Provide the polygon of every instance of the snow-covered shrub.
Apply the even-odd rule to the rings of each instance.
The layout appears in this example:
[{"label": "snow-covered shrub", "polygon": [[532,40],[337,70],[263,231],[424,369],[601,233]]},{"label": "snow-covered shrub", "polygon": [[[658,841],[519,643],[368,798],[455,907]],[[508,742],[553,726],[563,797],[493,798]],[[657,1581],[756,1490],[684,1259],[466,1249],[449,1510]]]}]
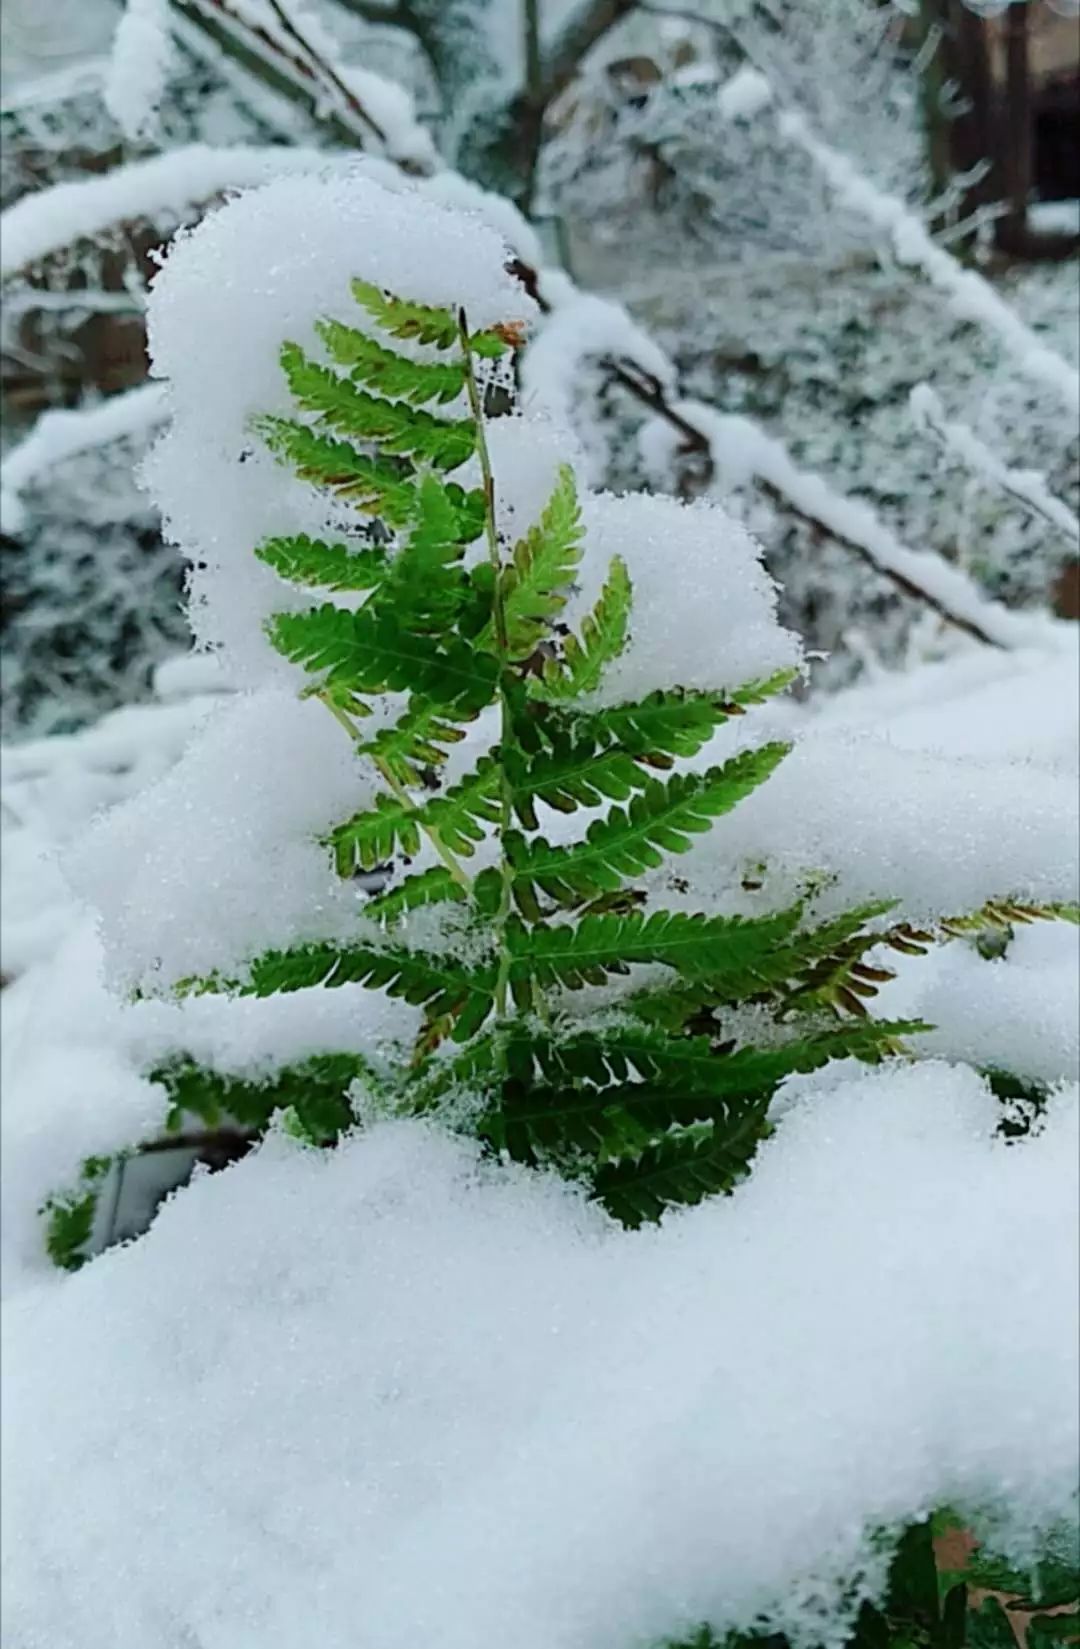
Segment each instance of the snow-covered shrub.
[{"label": "snow-covered shrub", "polygon": [[[583,1649],[716,1640],[760,1626],[834,1644],[865,1626],[867,1646],[924,1608],[928,1529],[907,1539],[879,1614],[896,1529],[947,1503],[983,1516],[1022,1566],[1072,1505],[1073,1373],[1059,1325],[1070,1308],[1071,1257],[1059,1231],[1069,1189],[1070,1098],[1049,1080],[1031,1097],[1041,1129],[1007,1147],[996,1100],[975,1071],[911,1059],[894,1044],[920,1030],[870,1013],[888,954],[923,950],[931,936],[1020,922],[1076,894],[1053,774],[1031,775],[1003,829],[993,776],[855,741],[788,750],[745,715],[799,667],[751,538],[713,506],[577,493],[573,441],[549,421],[488,412],[508,395],[507,357],[533,316],[497,235],[478,219],[342,179],[280,183],[236,201],[175,247],[154,296],[153,345],[174,418],[150,465],[166,518],[194,565],[195,626],[251,690],[211,720],[164,782],[100,824],[69,869],[100,909],[115,979],[180,1001],[136,1004],[175,1051],[130,1103],[145,1141],[155,1092],[172,1127],[270,1135],[228,1175],[196,1178],[137,1245],[13,1299],[15,1439],[10,1472],[25,1503],[6,1595],[13,1643],[342,1645]],[[24,1446],[42,1413],[88,1510],[72,1528]],[[92,1159],[85,1193],[52,1210],[58,1258],[78,1259],[103,1165]],[[197,1045],[200,1014],[244,1026],[242,1058],[223,1069]],[[134,1354],[110,1376],[119,1322]],[[698,1202],[654,1231],[621,1230]],[[990,1285],[1009,1298],[1008,1314],[985,1311]]]}]

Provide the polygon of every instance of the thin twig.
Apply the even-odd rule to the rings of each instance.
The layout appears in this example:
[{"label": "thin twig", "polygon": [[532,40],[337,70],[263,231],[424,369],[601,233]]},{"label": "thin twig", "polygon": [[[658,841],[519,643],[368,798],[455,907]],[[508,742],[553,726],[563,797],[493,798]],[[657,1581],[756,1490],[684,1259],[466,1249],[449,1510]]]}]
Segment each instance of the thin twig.
[{"label": "thin twig", "polygon": [[280,0],[266,0],[286,33],[301,49],[309,59],[316,74],[338,92],[350,110],[363,124],[367,126],[379,142],[385,145],[388,140],[385,131],[368,112],[328,59],[320,56],[289,16]]}]

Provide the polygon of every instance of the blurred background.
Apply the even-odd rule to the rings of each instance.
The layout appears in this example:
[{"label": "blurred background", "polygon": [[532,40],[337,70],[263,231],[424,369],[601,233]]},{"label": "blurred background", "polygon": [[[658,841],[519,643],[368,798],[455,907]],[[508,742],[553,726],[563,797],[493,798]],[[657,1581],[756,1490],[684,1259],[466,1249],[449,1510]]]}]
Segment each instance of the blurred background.
[{"label": "blurred background", "polygon": [[[592,351],[586,337],[562,353],[565,395],[601,486],[718,492],[758,535],[782,592],[782,615],[824,658],[813,679],[825,691],[971,645],[921,594],[876,571],[839,515],[712,451],[685,403],[750,420],[801,471],[820,475],[831,499],[870,505],[876,537],[940,556],[1004,606],[1076,616],[1077,422],[1051,387],[1007,362],[998,336],[942,297],[875,212],[854,205],[793,133],[788,115],[929,233],[963,268],[978,271],[1060,358],[1076,362],[1080,189],[1080,24],[1073,0],[692,0],[129,0],[5,0],[2,27],[3,738],[9,741],[74,730],[151,693],[155,667],[187,648],[181,566],[138,483],[138,463],[162,418],[161,398],[146,386],[144,300],[157,249],[237,186],[271,174],[294,150],[373,155],[412,176],[447,167],[513,203],[532,223],[543,265],[625,310],[623,330]],[[638,440],[658,411],[674,442]],[[931,378],[935,396],[912,407],[911,390]]]}]

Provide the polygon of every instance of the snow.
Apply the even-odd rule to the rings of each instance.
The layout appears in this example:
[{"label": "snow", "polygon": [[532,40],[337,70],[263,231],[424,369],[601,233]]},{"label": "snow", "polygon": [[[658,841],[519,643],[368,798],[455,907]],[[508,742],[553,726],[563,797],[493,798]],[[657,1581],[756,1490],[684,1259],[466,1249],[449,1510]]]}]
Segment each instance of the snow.
[{"label": "snow", "polygon": [[373,768],[356,756],[346,735],[320,703],[270,688],[225,703],[167,777],[100,822],[68,855],[65,871],[75,890],[101,913],[111,980],[116,984],[161,988],[191,974],[219,970],[227,976],[264,949],[353,932],[364,894],[336,876],[328,851],[317,836],[371,803],[379,784]]},{"label": "snow", "polygon": [[[714,488],[720,497],[754,480],[764,482],[802,513],[816,521],[848,545],[853,545],[876,570],[912,583],[945,613],[977,629],[983,638],[1003,647],[1031,645],[1054,635],[1054,624],[1044,616],[1014,613],[984,596],[964,571],[930,550],[913,550],[898,537],[867,501],[838,493],[824,477],[797,468],[781,440],[766,433],[752,419],[721,413],[694,401],[677,402],[673,410],[706,435],[716,469]],[[658,417],[644,426],[639,438],[643,459],[651,476],[658,482],[670,477],[671,463],[678,451],[680,435]],[[1059,626],[1062,637],[1068,633],[1066,626]]]},{"label": "snow", "polygon": [[760,564],[760,549],[747,531],[707,499],[687,505],[667,497],[587,495],[582,506],[588,552],[581,569],[580,590],[566,610],[570,624],[578,623],[599,595],[613,556],[620,556],[627,566],[633,591],[629,640],[625,651],[606,673],[596,701],[611,704],[640,698],[659,687],[724,690],[797,666],[802,658],[798,639],[776,623],[776,588]]},{"label": "snow", "polygon": [[342,124],[354,128],[364,148],[374,140],[391,161],[417,170],[432,171],[438,160],[430,134],[418,124],[412,96],[402,85],[344,59],[335,36],[315,9],[291,0],[288,16],[291,28],[283,26],[282,11],[265,0],[234,0],[226,27],[240,36],[246,49],[267,61],[279,73],[285,73],[309,95],[313,92],[320,113],[332,112]]},{"label": "snow", "polygon": [[1028,227],[1035,233],[1080,235],[1080,199],[1038,201],[1030,203],[1027,210]]},{"label": "snow", "polygon": [[149,311],[152,372],[167,381],[172,424],[147,461],[146,475],[170,536],[194,565],[191,581],[193,627],[201,644],[226,647],[230,666],[250,683],[293,680],[295,674],[274,654],[262,631],[262,620],[275,611],[310,606],[310,598],[289,589],[251,553],[262,537],[296,532],[346,534],[358,524],[354,511],[299,483],[251,431],[252,418],[261,414],[293,411],[278,359],[281,344],[289,338],[318,353],[314,322],[321,315],[362,319],[349,290],[355,276],[419,303],[464,306],[474,330],[500,322],[528,323],[536,312],[532,301],[506,268],[507,248],[496,230],[481,218],[437,206],[411,191],[389,192],[358,171],[348,175],[282,179],[241,196],[174,241],[152,289]]},{"label": "snow", "polygon": [[812,724],[831,729],[864,728],[884,736],[895,749],[929,751],[937,755],[1031,763],[1065,774],[1076,772],[1080,745],[1080,704],[1075,690],[1080,661],[1074,635],[1072,645],[1050,652],[1031,648],[1010,653],[968,649],[949,659],[883,675],[846,692],[813,697],[805,708]]},{"label": "snow", "polygon": [[749,120],[769,106],[774,98],[772,88],[766,76],[745,64],[731,76],[718,90],[717,101],[724,118],[735,120]]},{"label": "snow", "polygon": [[6,278],[68,248],[73,242],[106,233],[122,224],[140,220],[176,219],[226,191],[255,186],[286,172],[310,173],[334,164],[332,158],[318,151],[283,147],[216,147],[192,143],[143,160],[118,165],[103,175],[62,183],[24,195],[0,215],[0,276]]},{"label": "snow", "polygon": [[[1075,1506],[1078,1459],[1076,1185],[1076,930],[1023,927],[997,962],[959,941],[905,967],[880,1004],[935,1020],[928,1060],[832,1070],[787,1086],[753,1175],[739,1190],[635,1235],[619,1230],[572,1185],[487,1160],[450,1131],[458,1117],[366,1124],[332,1154],[308,1151],[276,1129],[243,1163],[177,1191],[142,1238],[65,1277],[50,1273],[41,1250],[40,1202],[73,1183],[81,1159],[160,1137],[166,1096],[144,1074],[174,1052],[250,1077],[332,1048],[399,1063],[414,1047],[418,1010],[352,986],[270,999],[122,1000],[117,989],[163,991],[187,974],[236,974],[257,951],[314,938],[373,937],[360,885],[337,878],[319,836],[374,796],[378,777],[261,635],[266,615],[309,598],[286,589],[251,553],[265,532],[349,530],[349,519],[260,451],[251,417],[289,409],[276,356],[286,337],[312,348],[318,314],[350,314],[352,275],[421,302],[465,306],[473,326],[536,318],[512,274],[499,212],[450,213],[412,188],[386,190],[367,162],[350,172],[280,179],[231,203],[174,243],[150,305],[157,406],[173,419],[145,468],[193,571],[195,653],[158,671],[155,707],[5,754],[6,1006],[2,1170],[5,1393],[5,1630],[13,1649],[297,1649],[406,1649],[590,1649],[649,1644],[709,1621],[721,1632],[767,1624],[840,1643],[859,1588],[881,1589],[886,1559],[876,1535],[947,1503],[1019,1549]],[[1004,613],[945,561],[903,546],[860,501],[840,497],[746,420],[709,415],[721,485],[759,476],[880,562],[914,577],[1002,643],[808,706],[780,702],[725,726],[696,766],[778,733],[795,743],[776,775],[646,888],[669,907],[763,909],[813,885],[817,913],[891,895],[912,922],[978,909],[989,897],[1069,901],[1079,890],[1074,631]],[[716,503],[583,493],[587,551],[566,617],[579,626],[619,554],[635,595],[628,644],[596,697],[609,705],[671,685],[720,692],[803,662],[753,538]],[[526,412],[490,423],[499,531],[517,537],[539,518],[561,462],[580,464],[560,375],[593,349],[626,353],[626,315],[567,296],[526,361]],[[999,1137],[1000,1106],[975,1071],[944,1059],[1002,1065],[1053,1087],[1039,1131],[1014,1147]],[[416,917],[423,938],[460,948],[465,935],[433,909]],[[483,715],[448,764],[456,773],[497,736]],[[673,387],[659,352],[636,364]],[[744,886],[744,868],[765,864],[761,896]],[[672,456],[656,429],[645,442],[657,464]],[[579,817],[554,822],[552,840],[581,832]]]},{"label": "snow", "polygon": [[967,425],[947,419],[940,399],[928,384],[920,383],[910,391],[910,405],[912,415],[918,425],[934,431],[948,451],[954,453],[974,474],[987,480],[1020,500],[1033,512],[1052,524],[1073,543],[1080,544],[1080,523],[1066,505],[1049,491],[1044,476],[1039,471],[1009,468]]},{"label": "snow", "polygon": [[[921,922],[973,912],[996,896],[1037,903],[1075,902],[1080,894],[1080,822],[1075,775],[1045,770],[1030,762],[936,756],[928,751],[900,751],[872,731],[807,732],[769,780],[675,863],[671,871],[694,889],[694,908],[707,908],[715,886],[724,905],[743,867],[764,863],[779,902],[824,875],[832,879],[814,905],[824,913],[883,898],[898,901],[892,919]],[[724,744],[704,751],[700,761],[714,760]]]},{"label": "snow", "polygon": [[[527,415],[517,413],[491,420],[485,431],[495,482],[495,504],[498,529],[512,542],[522,537],[539,519],[556,486],[561,468],[568,464],[579,475],[583,459],[581,445],[568,427],[538,410],[531,409]],[[480,486],[482,474],[477,460],[457,473],[462,485]],[[486,553],[481,547],[475,553]]]},{"label": "snow", "polygon": [[[609,1649],[712,1623],[748,1629],[759,1614],[819,1639],[854,1572],[875,1589],[884,1577],[872,1533],[941,1505],[993,1513],[1009,1484],[1008,1538],[1069,1512],[1077,1475],[1075,1099],[1061,1094],[1040,1137],[1011,1148],[993,1137],[997,1106],[973,1073],[934,1064],[840,1080],[791,1106],[742,1189],[639,1234],[622,1233],[558,1182],[478,1162],[473,1148],[416,1123],[377,1126],[326,1157],[274,1136],[253,1157],[174,1196],[146,1237],[69,1277],[20,1290],[5,1306],[5,1487],[17,1514],[5,1520],[5,1628],[13,1649],[180,1649],[183,1645],[397,1649],[423,1640],[435,1649]],[[57,1512],[56,1471],[78,1487],[77,1515]]]},{"label": "snow", "polygon": [[1017,927],[1003,958],[986,960],[967,944],[949,945],[903,969],[897,982],[883,991],[878,1011],[899,1017],[921,1018],[935,1027],[919,1039],[923,1052],[1007,1072],[1024,1080],[1051,1084],[1080,1076],[1080,1025],[1076,1009],[1080,996],[1080,935],[1075,927],[1065,923],[1042,923]]},{"label": "snow", "polygon": [[45,1198],[76,1183],[82,1160],[164,1137],[167,1102],[165,1090],[144,1075],[177,1054],[192,1057],[223,1073],[257,1079],[325,1051],[364,1053],[372,1061],[406,1059],[421,1022],[419,1010],[359,986],[306,990],[271,1000],[195,996],[181,1001],[124,1001],[107,987],[102,942],[92,919],[69,909],[62,927],[54,924],[52,953],[6,987],[4,1001],[3,1152],[0,1156],[4,1292],[11,1293],[31,1282],[49,1281],[53,1267],[44,1250],[38,1212]]},{"label": "snow", "polygon": [[985,327],[996,336],[1022,373],[1053,388],[1070,414],[1080,413],[1080,375],[1076,366],[1047,345],[1015,313],[983,276],[959,263],[951,254],[936,245],[918,217],[899,198],[889,195],[864,176],[849,158],[814,136],[802,114],[790,109],[779,116],[780,132],[812,159],[841,203],[889,233],[896,256],[901,264],[918,268],[934,286],[946,294],[958,314]]},{"label": "snow", "polygon": [[30,434],[10,449],[0,464],[0,519],[6,532],[16,534],[26,519],[19,493],[36,482],[47,479],[53,467],[78,454],[115,440],[144,437],[166,417],[165,399],[160,385],[146,384],[74,410],[52,409],[40,415]]},{"label": "snow", "polygon": [[[661,392],[675,393],[676,371],[666,354],[636,325],[622,305],[591,295],[570,291],[546,317],[525,353],[521,364],[521,392],[526,409],[539,408],[570,427],[580,426],[583,420],[574,418],[589,366],[602,367],[611,360],[633,369],[637,375],[654,380]],[[583,478],[591,484],[601,483],[607,454],[603,436],[597,430]]]},{"label": "snow", "polygon": [[173,56],[169,0],[127,0],[116,29],[109,69],[104,88],[104,103],[125,137],[135,140],[153,135],[160,103],[168,82]]}]

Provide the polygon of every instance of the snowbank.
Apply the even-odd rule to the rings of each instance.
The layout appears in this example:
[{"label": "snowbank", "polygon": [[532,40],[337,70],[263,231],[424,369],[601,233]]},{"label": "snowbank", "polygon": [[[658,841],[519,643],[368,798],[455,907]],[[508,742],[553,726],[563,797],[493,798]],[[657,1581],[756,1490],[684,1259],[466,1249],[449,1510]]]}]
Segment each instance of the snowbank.
[{"label": "snowbank", "polygon": [[[761,1610],[813,1630],[855,1572],[881,1581],[869,1533],[940,1504],[994,1507],[1006,1482],[1014,1518],[1040,1524],[1068,1511],[1077,1477],[1075,1103],[1061,1096],[1041,1137],[1014,1149],[993,1138],[996,1106],[975,1075],[941,1065],[842,1082],[791,1109],[742,1190],[638,1235],[624,1234],[559,1183],[480,1165],[472,1148],[412,1124],[385,1125],[324,1158],[275,1137],[253,1158],[176,1196],[144,1239],[73,1276],[23,1293],[5,1307],[7,1491],[19,1513],[6,1522],[5,1618],[12,1649],[178,1649],[197,1641],[211,1649],[352,1648],[612,1649],[697,1625],[748,1626]],[[79,1492],[57,1499],[57,1472]]]}]

